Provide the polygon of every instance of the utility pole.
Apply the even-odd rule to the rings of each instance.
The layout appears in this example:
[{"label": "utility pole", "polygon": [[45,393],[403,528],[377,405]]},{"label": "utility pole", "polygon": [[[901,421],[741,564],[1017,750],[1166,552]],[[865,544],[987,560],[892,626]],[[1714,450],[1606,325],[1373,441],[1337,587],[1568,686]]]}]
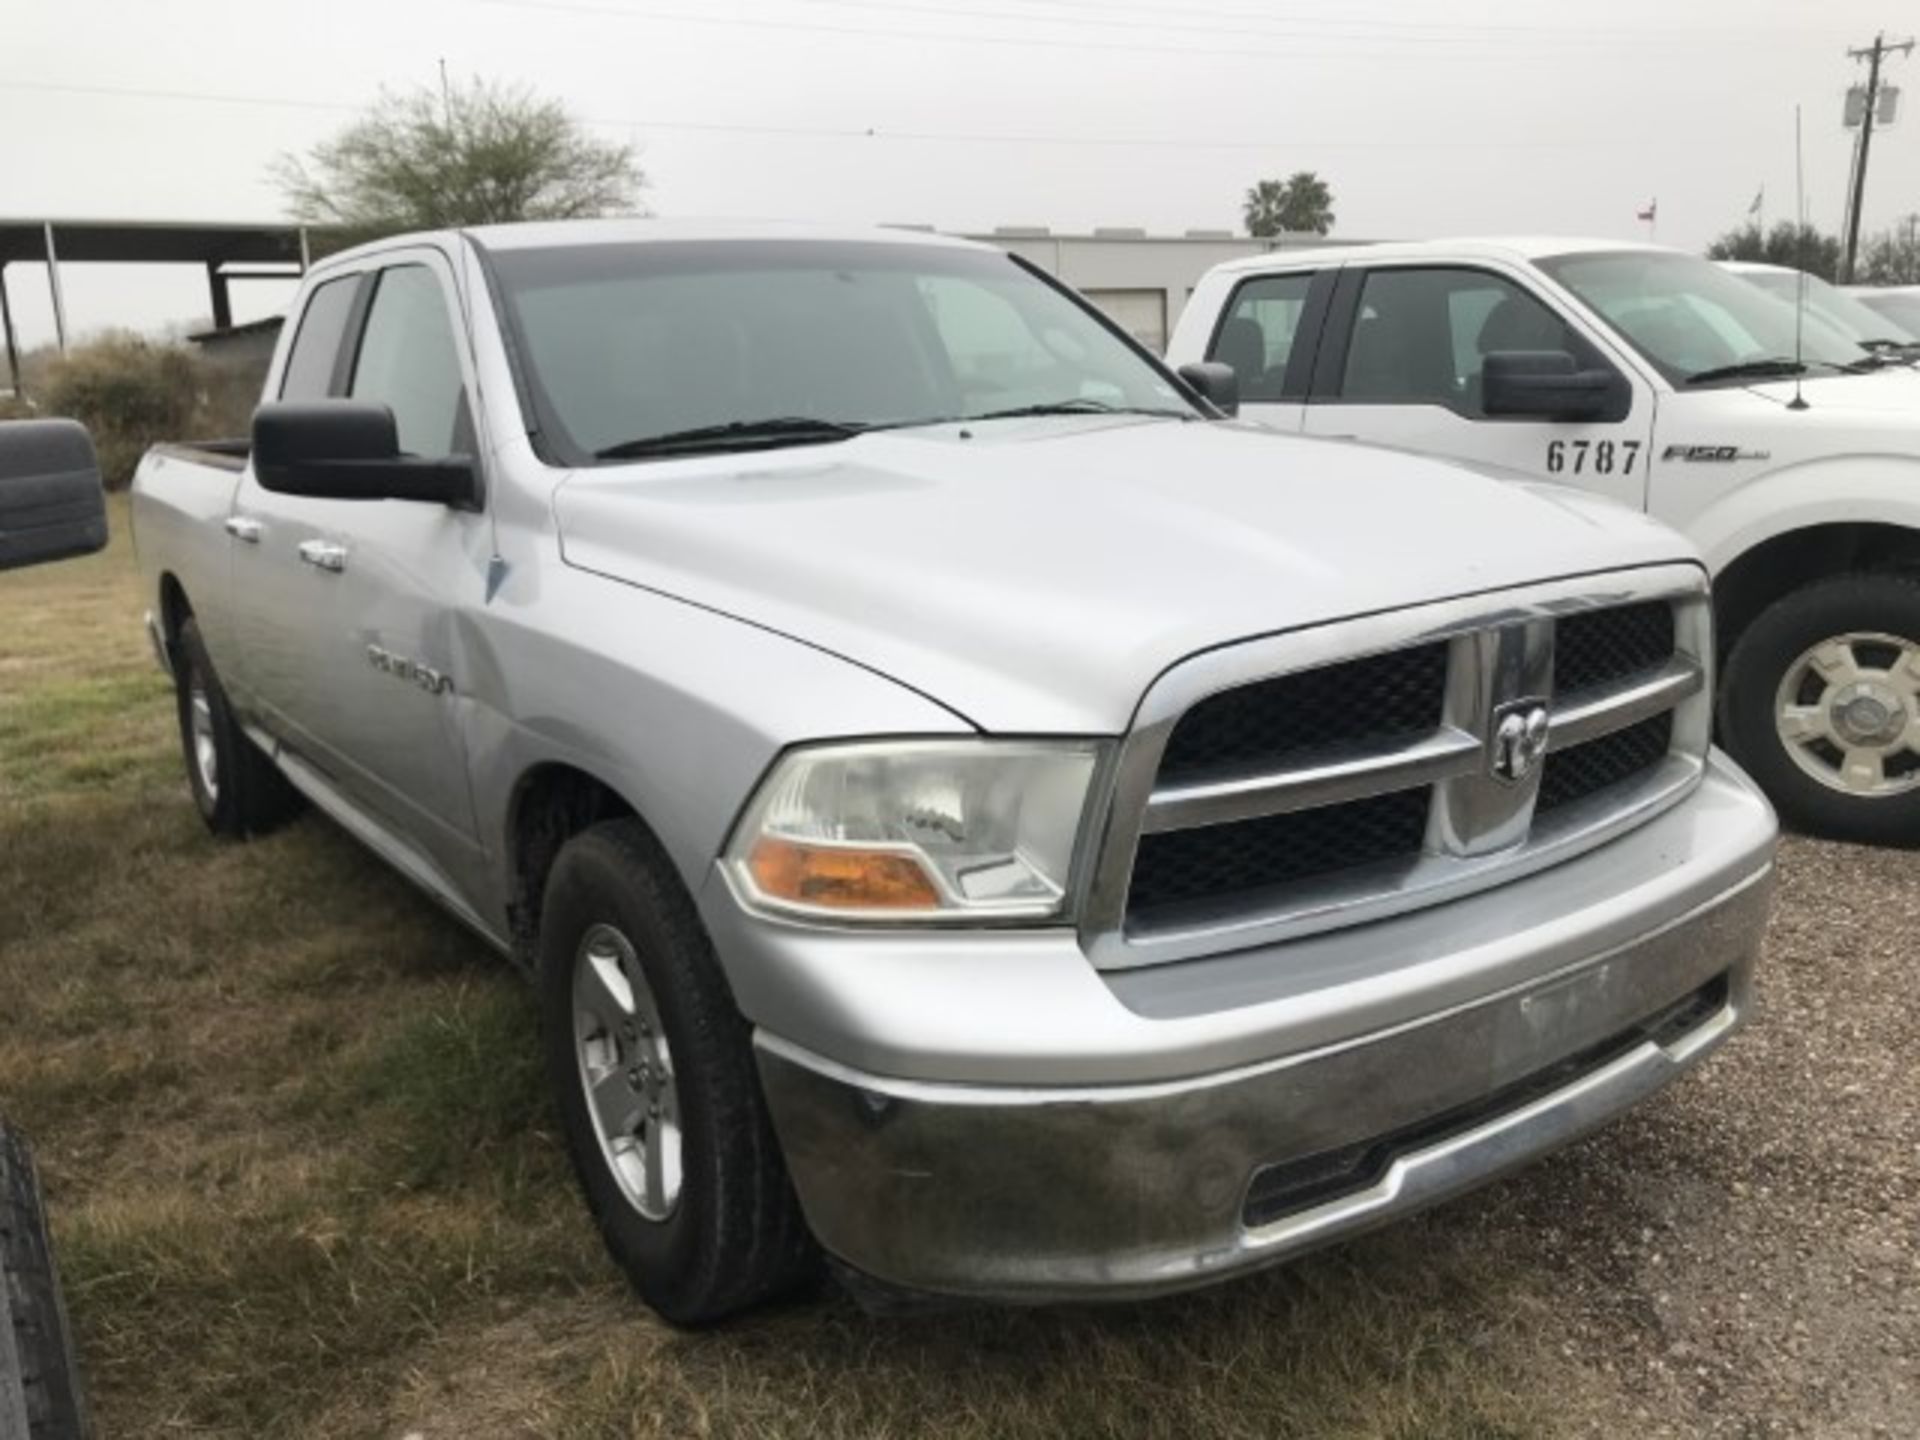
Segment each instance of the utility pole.
[{"label": "utility pole", "polygon": [[1848,55],[1856,60],[1867,59],[1869,67],[1864,106],[1851,186],[1842,278],[1843,283],[1852,283],[1854,273],[1870,146],[1880,86],[1881,63],[1885,55],[1895,52],[1907,55],[1914,47],[1914,39],[1889,44],[1881,31],[1870,47],[1850,50]]}]

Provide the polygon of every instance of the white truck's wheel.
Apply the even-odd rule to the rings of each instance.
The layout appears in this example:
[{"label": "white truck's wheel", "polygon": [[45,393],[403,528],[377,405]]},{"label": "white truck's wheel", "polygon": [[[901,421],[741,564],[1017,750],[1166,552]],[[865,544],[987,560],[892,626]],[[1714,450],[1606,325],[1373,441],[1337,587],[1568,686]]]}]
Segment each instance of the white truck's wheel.
[{"label": "white truck's wheel", "polygon": [[35,1169],[25,1144],[18,1135],[0,1123],[0,1436],[21,1436],[28,1440],[73,1440],[88,1433],[81,1388]]},{"label": "white truck's wheel", "polygon": [[1753,773],[1786,819],[1811,832],[1868,843],[1920,844],[1920,582],[1899,575],[1858,575],[1824,580],[1787,596],[1763,612],[1740,637],[1729,660],[1721,697],[1721,728],[1729,749]]}]

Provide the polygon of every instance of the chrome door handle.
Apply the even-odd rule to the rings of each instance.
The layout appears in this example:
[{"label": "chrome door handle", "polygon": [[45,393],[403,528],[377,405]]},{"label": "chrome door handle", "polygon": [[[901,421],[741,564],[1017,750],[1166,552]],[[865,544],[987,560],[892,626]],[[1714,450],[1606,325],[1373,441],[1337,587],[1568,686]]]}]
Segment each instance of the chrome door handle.
[{"label": "chrome door handle", "polygon": [[348,551],[344,545],[318,540],[308,540],[300,543],[297,548],[300,560],[330,573],[341,573],[346,567]]},{"label": "chrome door handle", "polygon": [[264,528],[261,522],[250,517],[231,514],[224,522],[224,527],[231,536],[246,543],[256,544],[260,541]]}]

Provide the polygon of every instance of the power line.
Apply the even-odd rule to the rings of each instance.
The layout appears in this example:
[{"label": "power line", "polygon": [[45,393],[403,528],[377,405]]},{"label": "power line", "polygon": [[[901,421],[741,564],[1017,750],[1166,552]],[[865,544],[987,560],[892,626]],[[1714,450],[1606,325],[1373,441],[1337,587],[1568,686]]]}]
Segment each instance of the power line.
[{"label": "power line", "polygon": [[[646,9],[580,0],[473,0],[476,4],[549,13],[600,15],[632,21],[764,30],[792,33],[904,40],[922,44],[933,41],[964,45],[1152,55],[1162,59],[1179,56],[1242,59],[1357,61],[1395,53],[1391,46],[1365,37],[1315,36],[1314,41],[1347,46],[1343,49],[1278,49],[1237,46],[1230,48],[1004,34],[984,34],[950,30],[904,29],[846,23],[740,15],[720,15]],[[1455,50],[1448,55],[1453,62],[1488,61],[1510,63],[1514,52]],[[894,13],[910,13],[888,5]]]},{"label": "power line", "polygon": [[[892,14],[1001,19],[1021,24],[1104,28],[1174,34],[1287,39],[1379,41],[1445,45],[1507,43],[1523,46],[1542,40],[1588,48],[1597,37],[1643,47],[1649,40],[1705,31],[1681,31],[1665,27],[1612,28],[1457,24],[1449,22],[1398,22],[1356,17],[1327,18],[1199,8],[1185,5],[1171,11],[1165,6],[1099,3],[1095,8],[1068,0],[999,0],[1000,4],[1020,7],[1012,10],[928,3],[917,0],[790,0],[796,4],[818,7],[878,10]],[[1764,31],[1733,38],[1715,30],[1717,44],[1732,38],[1757,43],[1783,35],[1825,33],[1797,28]],[[1158,17],[1141,20],[1111,19],[1113,11]],[[1227,26],[1191,24],[1193,18],[1228,20]]]},{"label": "power line", "polygon": [[[1036,132],[973,132],[849,125],[791,125],[668,118],[582,115],[581,120],[594,125],[655,130],[873,142],[946,143],[1149,149],[1241,151],[1308,150],[1486,150],[1641,149],[1653,144],[1698,148],[1722,147],[1739,136],[1696,134],[1679,140],[1605,134],[1558,139],[1453,141],[1398,138],[1387,140],[1317,139],[1311,137],[1214,139],[1162,135],[1071,135]],[[364,111],[365,104],[304,98],[0,79],[0,91],[9,91],[219,105],[258,106],[352,114]]]}]

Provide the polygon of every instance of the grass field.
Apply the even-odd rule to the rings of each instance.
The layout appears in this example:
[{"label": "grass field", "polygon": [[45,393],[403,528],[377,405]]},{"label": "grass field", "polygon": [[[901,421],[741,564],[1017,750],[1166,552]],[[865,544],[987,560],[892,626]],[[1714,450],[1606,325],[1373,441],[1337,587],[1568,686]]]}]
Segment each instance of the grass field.
[{"label": "grass field", "polygon": [[[669,1331],[632,1299],[604,1259],[568,1174],[536,1065],[532,1007],[519,979],[330,825],[310,815],[271,839],[240,847],[215,843],[197,821],[181,773],[169,691],[146,650],[122,507],[106,556],[0,578],[0,1108],[37,1143],[96,1419],[103,1435],[362,1436],[1251,1436],[1484,1437],[1757,1426],[1782,1415],[1676,1379],[1672,1326],[1645,1280],[1647,1222],[1616,1176],[1670,1171],[1669,1129],[1692,1144],[1736,1090],[1720,1067],[1601,1138],[1484,1195],[1284,1270],[1192,1298],[1126,1308],[870,1319],[833,1292],[702,1335]],[[1688,1172],[1707,1191],[1681,1225],[1725,1225],[1738,1159]]]}]

